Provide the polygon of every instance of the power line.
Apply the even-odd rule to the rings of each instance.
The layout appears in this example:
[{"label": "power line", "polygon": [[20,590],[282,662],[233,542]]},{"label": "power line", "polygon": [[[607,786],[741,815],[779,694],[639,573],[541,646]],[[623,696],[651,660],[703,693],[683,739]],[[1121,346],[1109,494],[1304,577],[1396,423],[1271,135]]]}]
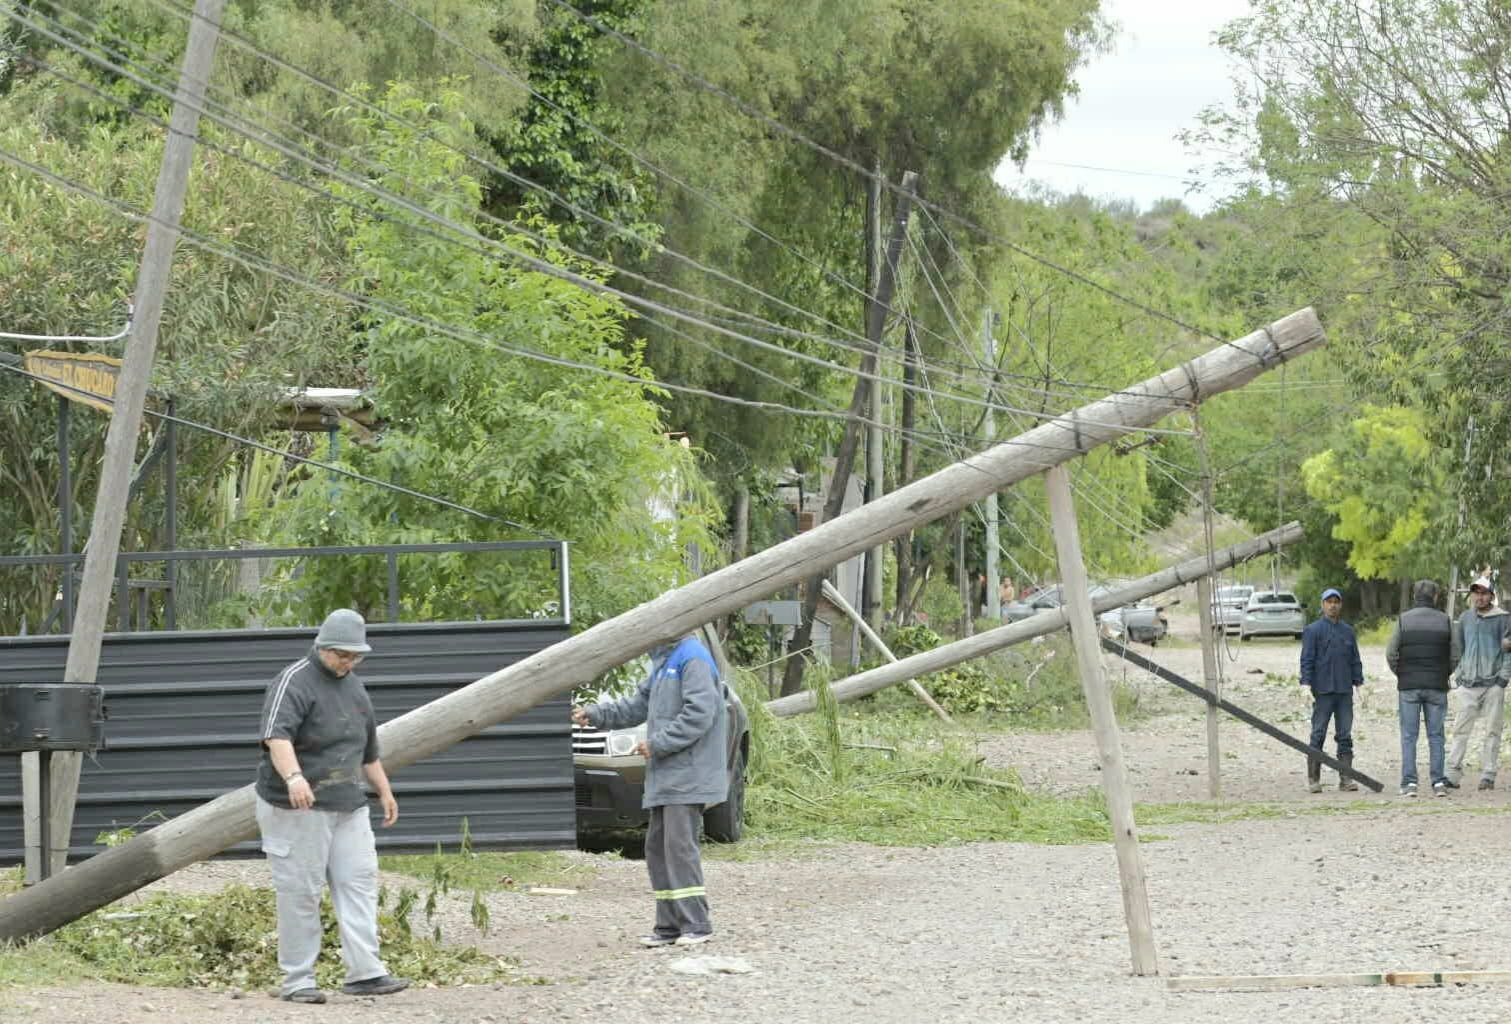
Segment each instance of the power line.
[{"label": "power line", "polygon": [[[509,256],[527,264],[533,269],[592,291],[606,293],[648,310],[701,326],[720,334],[846,375],[860,376],[860,372],[811,355],[777,346],[709,322],[675,307],[670,307],[587,278],[516,250],[500,247]],[[404,198],[351,177],[335,167],[291,150],[275,136],[258,139],[213,113],[206,111],[206,115],[235,133],[270,146],[283,154],[334,176],[349,186],[438,224],[471,240],[498,247],[498,243]],[[461,240],[363,207],[232,150],[204,141],[208,146],[298,187],[365,213],[395,223],[405,230],[421,231],[449,244],[464,245]],[[41,28],[42,33],[101,65],[130,77],[145,87],[167,95],[166,90],[133,74],[127,70]],[[38,62],[33,61],[57,76],[155,123],[162,123],[146,112]],[[986,400],[944,391],[947,396],[972,404],[986,405]],[[1054,414],[1018,409],[1023,414],[1043,419],[1053,419]],[[860,349],[829,339],[819,339],[855,352]],[[1162,433],[1162,428],[1142,427],[1139,432]],[[569,249],[586,260],[593,258]],[[544,244],[558,244],[542,238]],[[724,396],[724,400],[735,401],[731,396]],[[996,406],[1009,411],[1013,407]],[[13,13],[12,18],[25,22]],[[1103,425],[1087,420],[1091,425]]]},{"label": "power line", "polygon": [[[621,43],[670,68],[700,88],[724,99],[751,118],[823,155],[828,159],[899,195],[902,189],[883,174],[866,167],[757,109],[727,90],[577,8],[565,0],[549,1]],[[1169,313],[1125,295],[1085,275],[1061,265],[992,232],[976,222],[920,196],[916,200],[920,205],[971,229],[983,237],[1105,294],[1111,298],[1196,334],[1232,346],[1231,340],[1186,322]]]}]

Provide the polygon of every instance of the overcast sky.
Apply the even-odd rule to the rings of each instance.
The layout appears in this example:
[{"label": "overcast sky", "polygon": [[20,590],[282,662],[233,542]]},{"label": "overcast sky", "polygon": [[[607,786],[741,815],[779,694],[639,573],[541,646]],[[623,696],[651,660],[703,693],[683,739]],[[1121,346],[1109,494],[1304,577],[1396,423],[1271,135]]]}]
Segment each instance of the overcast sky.
[{"label": "overcast sky", "polygon": [[1231,94],[1231,61],[1213,44],[1213,34],[1228,21],[1249,12],[1248,0],[1207,0],[1201,3],[1182,3],[1169,0],[1104,0],[1102,10],[1119,27],[1114,52],[1096,58],[1076,75],[1082,93],[1068,105],[1064,121],[1045,130],[1042,141],[1033,148],[1022,175],[1010,161],[999,167],[996,180],[1013,191],[1024,192],[1030,180],[1067,194],[1079,191],[1100,198],[1133,198],[1143,209],[1161,197],[1181,197],[1194,209],[1206,210],[1214,200],[1211,192],[1185,196],[1186,182],[1198,161],[1175,137],[1180,131],[1194,126],[1198,112],[1209,105],[1226,102]]}]

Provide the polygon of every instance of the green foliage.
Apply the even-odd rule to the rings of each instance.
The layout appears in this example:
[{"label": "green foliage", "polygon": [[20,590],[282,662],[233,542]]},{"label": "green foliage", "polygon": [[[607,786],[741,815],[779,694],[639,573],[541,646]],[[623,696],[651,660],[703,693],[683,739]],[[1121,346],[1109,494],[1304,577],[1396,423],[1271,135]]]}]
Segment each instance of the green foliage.
[{"label": "green foliage", "polygon": [[[272,890],[236,885],[210,895],[161,894],[133,903],[127,911],[96,912],[71,924],[35,944],[75,959],[81,975],[109,981],[165,986],[255,989],[276,986],[282,975],[277,962],[275,897]],[[379,929],[383,955],[391,970],[423,984],[452,985],[493,981],[521,980],[515,964],[468,947],[444,945],[410,934],[406,912],[414,900],[401,899],[390,908],[386,892],[380,899]],[[338,957],[329,952],[316,966],[317,982],[324,987],[339,987],[345,977]],[[323,946],[328,952],[340,948],[337,927],[328,897],[322,903]]]},{"label": "green foliage", "polygon": [[1013,773],[982,768],[970,736],[940,732],[935,718],[922,719],[911,712],[879,713],[854,705],[825,704],[818,713],[774,720],[754,697],[761,683],[742,673],[740,685],[752,714],[752,748],[746,800],[748,830],[757,839],[812,839],[871,842],[883,845],[923,845],[990,840],[1065,843],[1106,841],[1110,830],[1104,806],[1095,795],[1066,800],[1028,792]]},{"label": "green foliage", "polygon": [[[492,256],[435,240],[417,241],[400,223],[345,210],[337,216],[356,275],[351,287],[424,316],[488,338],[509,339],[552,358],[584,363],[623,377],[596,374],[501,353],[489,343],[463,341],[397,318],[374,317],[361,324],[372,398],[387,428],[372,445],[346,444],[342,461],[361,472],[446,497],[485,513],[573,541],[574,606],[578,619],[590,623],[655,595],[679,578],[686,543],[706,540],[704,499],[694,454],[663,437],[653,385],[635,346],[623,344],[624,310],[615,301],[525,266],[513,253],[585,274],[589,270],[558,249],[480,235],[467,244],[490,243]],[[392,170],[381,184],[464,225],[475,224],[482,190],[458,154],[436,141],[471,131],[454,93],[433,104],[397,85],[381,103],[406,120],[402,125],[348,111],[373,161]],[[312,476],[278,512],[276,530],[286,539],[325,544],[497,539],[510,528],[388,492],[347,499],[343,487]],[[539,612],[555,594],[555,573],[542,557],[531,563],[459,556],[423,561],[405,569],[429,618],[528,617]],[[368,614],[382,589],[355,568],[302,579],[303,600],[312,607],[350,602]],[[657,513],[669,490],[680,502],[677,516]],[[370,206],[369,197],[341,188],[355,206]],[[430,125],[423,134],[406,126],[414,120]]]},{"label": "green foliage", "polygon": [[1366,407],[1340,439],[1340,445],[1312,457],[1302,467],[1308,493],[1338,519],[1332,535],[1349,544],[1348,565],[1362,578],[1398,579],[1431,567],[1417,546],[1432,519],[1450,515],[1437,454],[1426,439],[1424,417],[1414,409]]}]

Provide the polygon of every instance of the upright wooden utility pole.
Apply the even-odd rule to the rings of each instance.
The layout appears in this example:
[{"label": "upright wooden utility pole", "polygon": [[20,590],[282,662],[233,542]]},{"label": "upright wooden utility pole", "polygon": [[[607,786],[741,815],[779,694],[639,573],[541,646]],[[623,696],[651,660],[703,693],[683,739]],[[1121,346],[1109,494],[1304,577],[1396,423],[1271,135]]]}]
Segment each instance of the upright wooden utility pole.
[{"label": "upright wooden utility pole", "polygon": [[[844,515],[621,614],[389,722],[378,729],[386,767],[393,773],[676,638],[867,550],[1135,430],[1203,399],[1235,388],[1325,343],[1321,326],[1311,309],[1304,309],[1175,368],[1047,422]],[[0,901],[0,941],[41,935],[170,873],[255,835],[254,795],[250,784],[179,816],[48,881]]]},{"label": "upright wooden utility pole", "polygon": [[[1218,675],[1217,628],[1223,628],[1215,623],[1213,602],[1214,594],[1211,575],[1204,575],[1197,580],[1197,597],[1201,638],[1204,684],[1215,697],[1221,698],[1221,688]],[[1208,703],[1206,711],[1206,729],[1208,753],[1208,793],[1213,800],[1221,797],[1221,764],[1219,734],[1218,709],[1214,703]]]},{"label": "upright wooden utility pole", "polygon": [[[64,677],[64,682],[94,683],[113,584],[135,454],[185,196],[199,119],[213,62],[225,0],[196,0],[187,46],[166,140],[136,290],[133,329],[127,340],[110,421]],[[52,754],[54,794],[49,813],[52,842],[50,864],[59,871],[66,863],[82,755],[71,752]],[[130,597],[122,592],[117,598],[125,603]]]},{"label": "upright wooden utility pole", "polygon": [[1102,782],[1112,826],[1135,975],[1144,976],[1159,973],[1144,868],[1138,841],[1131,796],[1112,699],[1107,685],[1079,537],[1068,471],[1062,464],[1049,469],[1045,475],[1058,559],[1077,659],[1099,755]]},{"label": "upright wooden utility pole", "polygon": [[[896,206],[893,229],[867,325],[867,350],[861,362],[823,516],[825,524],[839,517],[859,443],[860,422],[868,408],[872,377],[877,373],[879,350],[895,285],[902,247],[905,241],[917,177],[913,171],[904,172]],[[806,580],[804,585],[801,623],[796,629],[789,646],[790,655],[784,670],[782,694],[793,693],[801,689],[807,650],[811,644],[812,628],[823,580],[820,574]]]},{"label": "upright wooden utility pole", "polygon": [[[872,308],[879,303],[882,256],[881,223],[881,187],[879,161],[875,166],[875,174],[869,183],[867,210],[867,282],[868,298],[866,322],[868,332],[875,312]],[[869,406],[871,422],[867,430],[866,453],[866,501],[876,501],[884,495],[884,470],[883,389],[879,378],[871,388]],[[880,628],[883,605],[883,555],[886,548],[879,546],[865,553],[862,599],[862,614],[872,630]],[[868,340],[881,348],[882,337],[873,338],[868,334]],[[886,309],[880,313],[884,321]]]},{"label": "upright wooden utility pole", "polygon": [[[985,498],[985,529],[986,617],[994,623],[999,622],[1001,617],[1000,592],[999,535],[999,516],[998,495],[994,491]],[[995,344],[993,336],[993,311],[987,307],[983,317],[983,344],[987,370],[990,375],[987,397],[989,403],[993,401],[996,366]],[[993,407],[988,403],[984,413],[984,432],[988,443],[995,443],[995,419]]]}]

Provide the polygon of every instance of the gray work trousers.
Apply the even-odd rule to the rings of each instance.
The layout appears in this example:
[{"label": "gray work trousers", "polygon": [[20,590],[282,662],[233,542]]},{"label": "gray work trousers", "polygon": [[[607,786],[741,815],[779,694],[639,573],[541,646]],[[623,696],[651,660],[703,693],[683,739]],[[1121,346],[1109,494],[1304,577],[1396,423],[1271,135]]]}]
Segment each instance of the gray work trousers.
[{"label": "gray work trousers", "polygon": [[1481,757],[1481,778],[1493,782],[1497,775],[1504,716],[1506,688],[1493,684],[1486,686],[1460,686],[1453,691],[1457,706],[1452,725],[1453,741],[1447,767],[1447,777],[1456,784],[1460,780],[1472,732],[1477,720],[1482,717],[1487,721]]},{"label": "gray work trousers", "polygon": [[367,806],[349,812],[283,809],[257,798],[256,815],[276,894],[280,967],[286,974],[280,991],[285,995],[316,986],[314,969],[320,950],[322,931],[319,909],[323,886],[329,884],[338,925],[347,983],[385,976],[388,972],[379,956],[377,917],[377,858]]},{"label": "gray work trousers", "polygon": [[645,846],[646,862],[655,898],[656,913],[654,930],[657,935],[672,937],[682,934],[702,934],[712,932],[699,851],[699,834],[703,811],[703,805],[665,805],[651,808]]}]

